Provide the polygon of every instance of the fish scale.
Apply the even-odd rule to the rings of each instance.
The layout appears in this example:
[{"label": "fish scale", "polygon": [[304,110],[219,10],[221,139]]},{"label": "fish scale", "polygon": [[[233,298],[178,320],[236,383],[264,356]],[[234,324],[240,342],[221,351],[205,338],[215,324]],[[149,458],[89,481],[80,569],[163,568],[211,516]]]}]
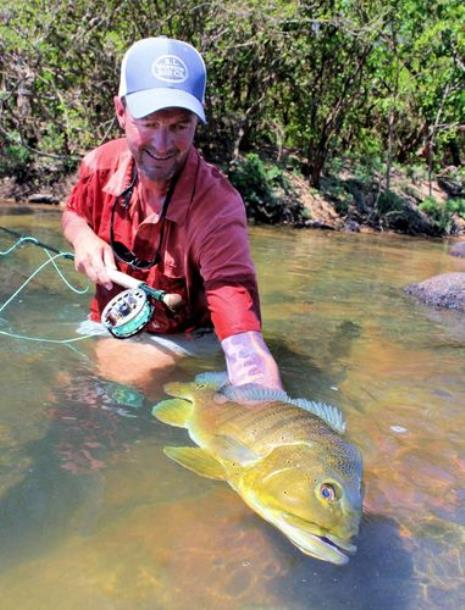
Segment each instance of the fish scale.
[{"label": "fish scale", "polygon": [[[205,406],[198,409],[195,424],[196,428],[203,425],[207,427],[214,425],[216,430],[225,434],[233,433],[236,437],[247,445],[254,443],[257,450],[267,449],[269,445],[282,440],[283,436],[293,442],[297,440],[307,442],[310,434],[317,425],[321,433],[330,433],[328,427],[319,419],[296,407],[291,407],[284,403],[269,403],[255,406],[239,407],[231,403],[227,403],[217,408],[214,413],[210,412],[211,406]],[[283,416],[287,424],[283,430]],[[280,430],[280,439],[274,438]]]},{"label": "fish scale", "polygon": [[[307,415],[301,412],[294,413],[298,410],[293,410],[286,419],[286,426],[285,431],[287,436],[292,433],[296,433],[298,439],[306,440],[308,438],[309,430],[309,419]],[[282,415],[280,415],[272,425],[262,431],[258,439],[263,439],[273,437],[276,432],[282,429]],[[321,421],[321,430],[327,430],[327,427]],[[293,440],[297,440],[295,436]]]}]

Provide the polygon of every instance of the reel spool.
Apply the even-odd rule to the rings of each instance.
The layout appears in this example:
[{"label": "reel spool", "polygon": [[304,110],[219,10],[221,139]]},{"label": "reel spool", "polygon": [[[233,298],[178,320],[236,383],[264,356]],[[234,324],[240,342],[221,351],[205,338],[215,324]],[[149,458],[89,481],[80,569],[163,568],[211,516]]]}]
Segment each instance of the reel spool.
[{"label": "reel spool", "polygon": [[120,293],[107,304],[102,313],[101,320],[103,324],[112,335],[117,338],[122,339],[130,337],[136,334],[142,330],[150,320],[153,314],[155,307],[148,297],[145,291],[141,288],[132,288],[124,291]]},{"label": "reel spool", "polygon": [[117,295],[107,304],[102,313],[101,320],[103,324],[114,337],[121,339],[130,337],[142,331],[153,315],[155,308],[154,301],[162,302],[174,313],[183,303],[181,295],[174,293],[166,293],[165,291],[152,288],[143,282],[114,269],[107,269],[108,275],[112,281],[128,289]]}]

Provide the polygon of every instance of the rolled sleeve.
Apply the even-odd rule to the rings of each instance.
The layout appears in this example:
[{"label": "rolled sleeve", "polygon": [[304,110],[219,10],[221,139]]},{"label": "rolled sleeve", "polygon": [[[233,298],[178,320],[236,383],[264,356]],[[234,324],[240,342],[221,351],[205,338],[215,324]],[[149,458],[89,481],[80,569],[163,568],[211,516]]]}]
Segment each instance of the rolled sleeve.
[{"label": "rolled sleeve", "polygon": [[260,305],[255,270],[250,256],[245,214],[237,214],[219,219],[216,225],[208,234],[201,237],[199,263],[200,271],[204,282],[208,306],[213,324],[218,338],[222,340],[230,336],[244,332],[261,330]]},{"label": "rolled sleeve", "polygon": [[206,298],[212,321],[216,333],[220,341],[237,334],[250,331],[261,331],[260,310],[258,292],[254,277],[245,278],[224,279],[206,283]]}]

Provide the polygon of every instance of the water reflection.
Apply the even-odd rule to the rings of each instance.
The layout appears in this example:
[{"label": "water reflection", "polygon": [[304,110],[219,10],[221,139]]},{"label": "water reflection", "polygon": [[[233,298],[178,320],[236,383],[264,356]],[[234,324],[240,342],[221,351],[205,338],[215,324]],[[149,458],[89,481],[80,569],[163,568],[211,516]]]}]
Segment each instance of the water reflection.
[{"label": "water reflection", "polygon": [[[162,486],[167,478],[186,495],[163,502],[163,493],[154,494],[150,486],[155,482],[149,473],[136,473],[135,464],[122,463],[118,474],[114,471],[106,477],[106,486],[99,477],[93,481],[85,503],[105,505],[108,517],[104,522],[94,519],[94,527],[83,531],[76,527],[76,515],[71,521],[70,533],[62,538],[62,544],[52,549],[45,547],[43,556],[25,561],[13,571],[0,577],[3,594],[24,607],[31,595],[38,610],[50,607],[50,591],[53,599],[67,598],[70,608],[76,608],[88,598],[101,607],[124,608],[186,608],[225,608],[233,610],[244,608],[332,609],[342,607],[350,596],[350,607],[365,609],[376,607],[407,608],[414,589],[410,554],[403,547],[394,521],[383,517],[368,516],[363,525],[358,552],[347,568],[343,569],[305,557],[274,530],[249,511],[231,490],[222,485],[201,480],[193,487],[189,475],[174,467],[169,469],[160,452],[150,444],[138,446],[136,452],[142,460],[149,459]],[[135,504],[124,483],[145,502]]]},{"label": "water reflection", "polygon": [[[442,243],[383,236],[339,235],[256,228],[252,230],[254,256],[258,264],[266,334],[290,394],[333,403],[345,411],[350,439],[360,448],[365,460],[366,502],[357,553],[344,569],[305,557],[251,511],[223,484],[202,479],[166,460],[160,449],[165,445],[185,443],[184,433],[155,421],[149,408],[163,396],[162,383],[170,379],[190,380],[199,371],[221,368],[221,357],[172,363],[157,380],[148,373],[131,383],[97,367],[97,339],[81,344],[77,354],[63,348],[2,339],[0,378],[0,582],[2,609],[61,610],[89,608],[125,610],[200,608],[307,610],[312,609],[459,609],[465,606],[465,457],[463,431],[465,423],[465,339],[463,319],[453,312],[440,312],[415,304],[402,291],[403,285],[454,269],[463,262],[448,256]],[[86,309],[87,297],[74,296],[49,272],[31,285],[22,300],[4,312],[2,327],[34,335],[70,337]],[[18,256],[0,260],[0,296],[4,300],[42,259],[37,251],[26,247]],[[57,218],[47,214],[40,239],[61,245]],[[24,216],[2,219],[16,230],[28,230],[39,223]]]}]

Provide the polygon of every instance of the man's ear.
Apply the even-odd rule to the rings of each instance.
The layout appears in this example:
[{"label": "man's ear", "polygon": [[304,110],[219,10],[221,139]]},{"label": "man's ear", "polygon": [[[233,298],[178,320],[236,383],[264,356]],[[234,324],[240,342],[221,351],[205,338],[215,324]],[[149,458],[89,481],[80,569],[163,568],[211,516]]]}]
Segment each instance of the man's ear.
[{"label": "man's ear", "polygon": [[115,114],[118,122],[121,128],[125,130],[126,116],[126,109],[125,104],[123,98],[115,95],[114,100]]}]

